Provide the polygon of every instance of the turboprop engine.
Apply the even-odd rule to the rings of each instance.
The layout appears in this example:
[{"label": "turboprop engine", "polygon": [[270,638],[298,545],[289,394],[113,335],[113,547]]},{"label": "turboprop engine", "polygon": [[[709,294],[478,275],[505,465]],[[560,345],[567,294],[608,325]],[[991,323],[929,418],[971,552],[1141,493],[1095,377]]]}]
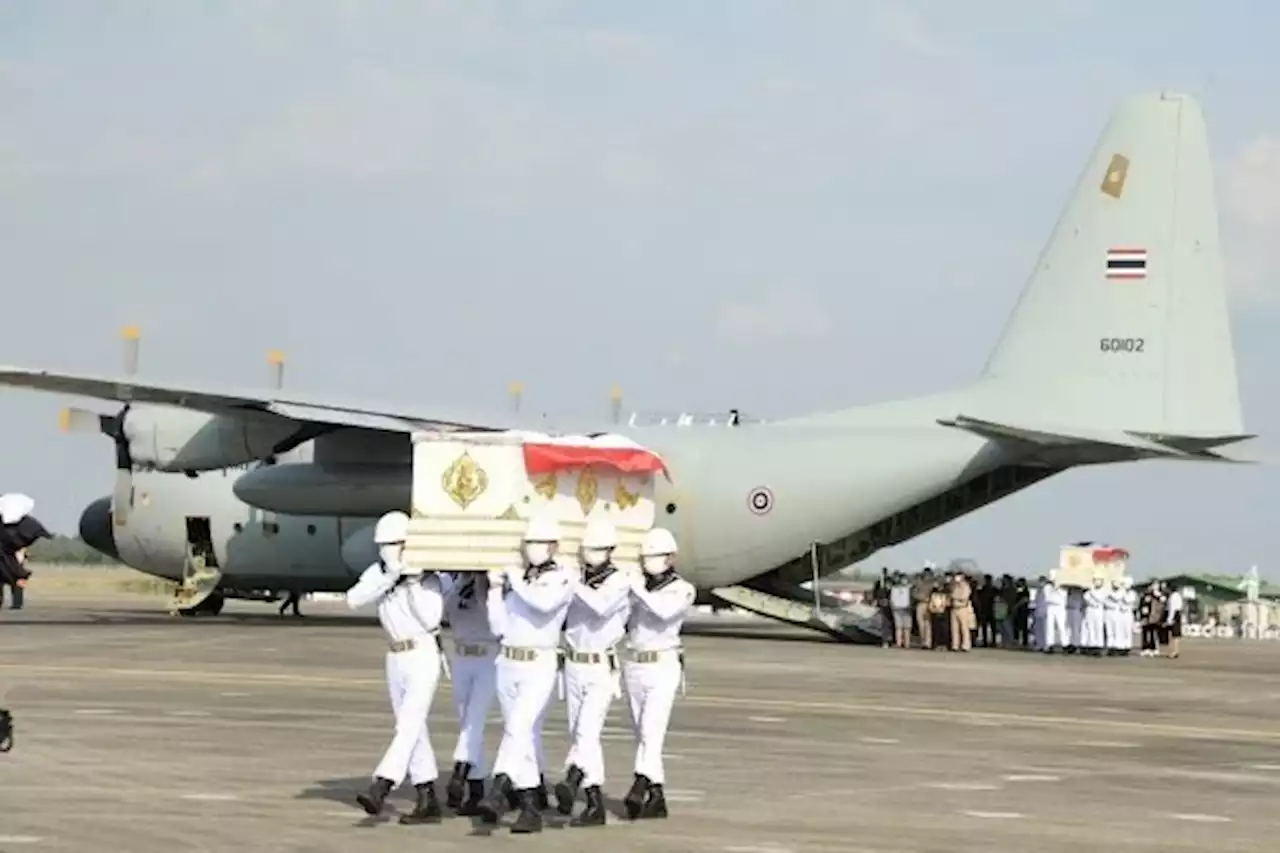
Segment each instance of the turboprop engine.
[{"label": "turboprop engine", "polygon": [[64,411],[64,428],[77,431],[98,431],[110,437],[116,445],[118,466],[171,472],[215,470],[245,464],[268,457],[298,429],[294,421],[266,413],[250,412],[234,415],[217,415],[179,407],[144,403],[129,403],[114,415],[100,414],[78,409]]}]

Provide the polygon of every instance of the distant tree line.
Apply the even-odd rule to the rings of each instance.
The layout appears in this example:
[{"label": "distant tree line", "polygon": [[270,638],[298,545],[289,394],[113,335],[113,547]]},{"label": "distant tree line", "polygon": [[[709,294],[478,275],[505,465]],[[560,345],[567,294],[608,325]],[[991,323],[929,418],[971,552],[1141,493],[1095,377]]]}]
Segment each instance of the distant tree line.
[{"label": "distant tree line", "polygon": [[58,535],[52,540],[42,539],[28,549],[28,559],[34,563],[90,565],[121,565],[118,561],[94,549],[78,537]]}]

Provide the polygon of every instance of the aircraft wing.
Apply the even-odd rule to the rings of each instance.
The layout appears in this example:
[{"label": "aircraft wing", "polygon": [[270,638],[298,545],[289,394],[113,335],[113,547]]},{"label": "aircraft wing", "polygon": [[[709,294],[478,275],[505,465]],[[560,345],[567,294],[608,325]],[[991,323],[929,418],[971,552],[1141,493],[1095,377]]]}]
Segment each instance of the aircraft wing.
[{"label": "aircraft wing", "polygon": [[396,432],[411,432],[417,430],[453,430],[492,431],[529,427],[514,415],[501,416],[433,407],[431,412],[408,409],[401,404],[384,406],[341,403],[301,394],[270,391],[239,392],[190,384],[177,384],[0,366],[0,385],[122,402],[137,402],[176,406],[217,414],[233,414],[251,411],[266,412],[303,423]]},{"label": "aircraft wing", "polygon": [[1042,448],[1104,448],[1130,452],[1143,457],[1224,461],[1250,461],[1219,454],[1215,449],[1257,437],[1252,435],[1195,436],[1168,435],[1126,430],[1088,429],[1035,425],[1013,425],[961,415],[951,418],[938,420],[939,424],[964,430],[986,438],[1018,442]]}]

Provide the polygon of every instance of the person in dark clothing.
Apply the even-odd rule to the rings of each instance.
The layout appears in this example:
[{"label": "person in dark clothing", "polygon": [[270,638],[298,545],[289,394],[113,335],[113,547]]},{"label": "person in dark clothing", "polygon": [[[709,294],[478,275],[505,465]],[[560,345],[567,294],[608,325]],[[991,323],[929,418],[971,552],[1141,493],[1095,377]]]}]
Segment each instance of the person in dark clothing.
[{"label": "person in dark clothing", "polygon": [[[12,597],[11,609],[22,609],[24,602],[24,588],[32,572],[26,568],[25,550],[41,538],[53,538],[46,528],[31,514],[34,508],[35,501],[26,495],[14,493],[0,495],[0,582],[10,587]],[[0,607],[3,603],[3,586],[0,586]]]},{"label": "person in dark clothing", "polygon": [[996,645],[999,633],[995,616],[995,603],[999,592],[992,576],[988,574],[983,576],[974,596],[974,607],[977,625],[976,630],[976,644],[985,647],[992,647]]},{"label": "person in dark clothing", "polygon": [[279,615],[284,616],[287,609],[292,608],[292,612],[295,617],[300,617],[301,615],[299,608],[301,597],[301,593],[295,590],[289,590],[286,598],[279,608]]},{"label": "person in dark clothing", "polygon": [[1030,606],[1030,593],[1025,579],[1019,578],[1016,583],[1014,589],[1013,623],[1014,639],[1015,644],[1027,647],[1031,639],[1029,628]]}]

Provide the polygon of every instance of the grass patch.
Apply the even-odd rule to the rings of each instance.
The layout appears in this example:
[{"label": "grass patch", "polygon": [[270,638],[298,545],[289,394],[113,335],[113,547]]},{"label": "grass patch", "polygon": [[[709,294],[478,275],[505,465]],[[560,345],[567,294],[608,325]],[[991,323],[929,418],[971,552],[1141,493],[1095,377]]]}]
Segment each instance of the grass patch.
[{"label": "grass patch", "polygon": [[59,595],[125,594],[152,596],[171,596],[176,586],[175,582],[151,576],[126,567],[65,564],[34,564],[30,565],[32,576],[28,583],[28,591],[34,598],[44,594]]}]

